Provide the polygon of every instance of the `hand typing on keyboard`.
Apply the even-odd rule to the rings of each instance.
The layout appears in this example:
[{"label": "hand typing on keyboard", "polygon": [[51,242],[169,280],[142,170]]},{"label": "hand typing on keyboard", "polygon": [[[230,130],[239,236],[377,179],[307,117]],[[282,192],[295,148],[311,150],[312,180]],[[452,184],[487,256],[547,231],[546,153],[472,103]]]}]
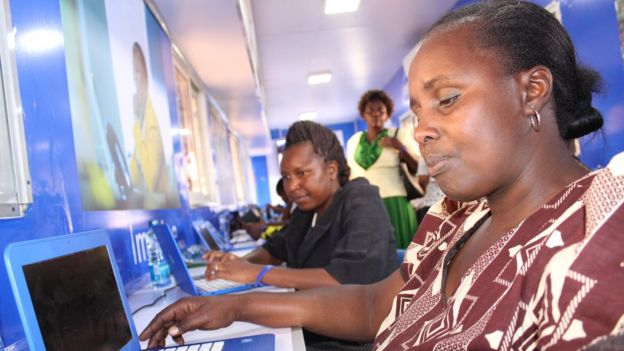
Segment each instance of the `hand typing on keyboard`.
[{"label": "hand typing on keyboard", "polygon": [[229,253],[213,252],[205,255],[204,257],[207,258],[208,263],[204,275],[205,279],[209,281],[217,279],[223,279],[246,284],[254,283],[259,272],[262,270],[263,266],[251,263],[244,259]]},{"label": "hand typing on keyboard", "polygon": [[183,333],[190,330],[198,329],[209,330],[216,329],[228,326],[233,322],[240,308],[244,303],[238,300],[245,298],[240,295],[232,295],[228,296],[200,297],[191,297],[183,298],[170,305],[157,314],[147,327],[140,333],[140,340],[144,341],[149,339],[148,347],[164,347],[167,335],[171,335],[176,343],[180,344],[184,344]]}]

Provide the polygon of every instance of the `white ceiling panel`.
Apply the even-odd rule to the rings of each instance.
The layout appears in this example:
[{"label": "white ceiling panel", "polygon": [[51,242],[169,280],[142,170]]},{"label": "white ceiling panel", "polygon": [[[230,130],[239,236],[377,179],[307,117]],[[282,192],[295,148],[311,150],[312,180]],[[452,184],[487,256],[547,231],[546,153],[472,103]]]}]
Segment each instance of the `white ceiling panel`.
[{"label": "white ceiling panel", "polygon": [[[360,95],[369,88],[382,88],[401,67],[403,57],[411,50],[427,27],[454,4],[457,0],[362,0],[358,12],[330,15],[324,15],[324,0],[248,0],[251,5],[258,54],[260,87],[256,86],[243,27],[238,10],[238,0],[153,0],[169,28],[173,40],[195,69],[227,115],[233,128],[246,139],[251,152],[270,149],[269,128],[285,128],[295,121],[299,112],[318,111],[317,121],[328,124],[351,121],[357,116],[356,105]],[[333,75],[330,83],[312,86],[307,85],[307,78],[310,73],[330,70]],[[257,91],[264,93],[265,106],[261,104]],[[264,108],[266,119],[261,112]]]},{"label": "white ceiling panel", "polygon": [[[285,128],[296,120],[298,113],[306,111],[318,111],[317,121],[326,124],[351,121],[357,116],[356,104],[361,94],[370,88],[383,88],[401,66],[401,60],[413,47],[430,24],[457,1],[451,0],[428,1],[402,0],[362,0],[359,10],[352,13],[324,15],[324,0],[259,0],[252,1],[259,55],[260,68],[266,99],[265,108],[270,128]],[[333,73],[332,81],[326,85],[308,86],[306,80],[309,73],[328,70]]]}]

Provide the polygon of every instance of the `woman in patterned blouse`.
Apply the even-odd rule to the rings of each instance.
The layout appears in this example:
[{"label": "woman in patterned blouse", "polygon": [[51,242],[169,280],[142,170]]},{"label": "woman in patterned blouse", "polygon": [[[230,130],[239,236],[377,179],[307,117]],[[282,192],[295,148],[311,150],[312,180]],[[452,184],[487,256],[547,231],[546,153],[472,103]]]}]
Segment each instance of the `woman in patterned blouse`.
[{"label": "woman in patterned blouse", "polygon": [[624,215],[624,153],[614,157],[608,167],[591,173],[568,149],[569,141],[599,129],[603,121],[600,113],[592,107],[592,93],[599,85],[599,74],[578,64],[570,38],[560,23],[542,7],[523,1],[488,1],[465,7],[443,17],[427,32],[410,68],[409,79],[411,106],[419,120],[415,135],[430,173],[448,197],[430,209],[406,253],[402,267],[384,281],[371,285],[334,287],[287,294],[249,294],[211,299],[193,298],[181,300],[160,313],[141,336],[153,345],[169,333],[177,338],[187,329],[214,329],[240,319],[270,326],[303,326],[318,333],[353,340],[375,340],[375,350],[518,350],[551,349],[572,350],[603,343],[606,338],[624,333]]}]

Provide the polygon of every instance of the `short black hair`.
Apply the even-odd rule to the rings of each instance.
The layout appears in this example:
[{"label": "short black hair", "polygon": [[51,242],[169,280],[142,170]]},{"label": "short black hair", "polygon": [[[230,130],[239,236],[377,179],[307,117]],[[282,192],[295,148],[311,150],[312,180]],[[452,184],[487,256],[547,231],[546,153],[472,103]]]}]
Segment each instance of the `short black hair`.
[{"label": "short black hair", "polygon": [[540,65],[547,67],[553,75],[553,88],[556,119],[561,137],[568,140],[586,135],[601,128],[603,124],[602,114],[592,107],[592,92],[599,92],[603,86],[600,75],[595,71],[578,63],[573,44],[566,30],[554,16],[542,7],[525,1],[515,0],[492,0],[477,3],[458,9],[440,18],[429,30],[426,35],[439,30],[443,30],[453,26],[470,25],[474,27],[476,45],[483,48],[493,49],[500,58],[502,67],[506,73],[513,73]]},{"label": "short black hair", "polygon": [[283,183],[283,178],[280,178],[277,183],[276,186],[276,193],[281,196],[281,195],[285,195],[285,189]]},{"label": "short black hair", "polygon": [[369,102],[376,101],[380,101],[385,105],[388,116],[391,117],[394,110],[394,104],[393,100],[389,97],[385,91],[381,90],[377,90],[373,89],[366,92],[360,97],[358,104],[358,111],[363,118],[366,107]]},{"label": "short black hair", "polygon": [[326,162],[335,161],[338,165],[338,179],[341,186],[347,183],[350,175],[350,169],[345,158],[344,151],[333,131],[322,125],[311,121],[298,121],[291,125],[286,136],[285,150],[294,145],[309,141],[313,147],[315,153],[323,158]]}]

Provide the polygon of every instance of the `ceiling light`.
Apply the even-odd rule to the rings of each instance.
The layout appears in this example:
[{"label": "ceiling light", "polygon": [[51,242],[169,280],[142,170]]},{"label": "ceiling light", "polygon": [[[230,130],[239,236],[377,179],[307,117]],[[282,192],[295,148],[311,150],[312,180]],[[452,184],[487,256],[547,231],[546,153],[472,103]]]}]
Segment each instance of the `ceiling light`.
[{"label": "ceiling light", "polygon": [[328,72],[323,72],[325,73],[320,73],[310,74],[307,81],[309,85],[314,85],[327,83],[331,81],[332,75],[332,74]]},{"label": "ceiling light", "polygon": [[317,115],[317,113],[315,112],[303,112],[299,114],[299,120],[311,120],[316,119]]},{"label": "ceiling light", "polygon": [[170,130],[172,135],[187,136],[191,135],[191,131],[189,129],[185,128],[171,128]]},{"label": "ceiling light", "polygon": [[353,12],[357,10],[360,4],[360,0],[326,0],[325,5],[325,14],[335,14],[340,13]]}]

